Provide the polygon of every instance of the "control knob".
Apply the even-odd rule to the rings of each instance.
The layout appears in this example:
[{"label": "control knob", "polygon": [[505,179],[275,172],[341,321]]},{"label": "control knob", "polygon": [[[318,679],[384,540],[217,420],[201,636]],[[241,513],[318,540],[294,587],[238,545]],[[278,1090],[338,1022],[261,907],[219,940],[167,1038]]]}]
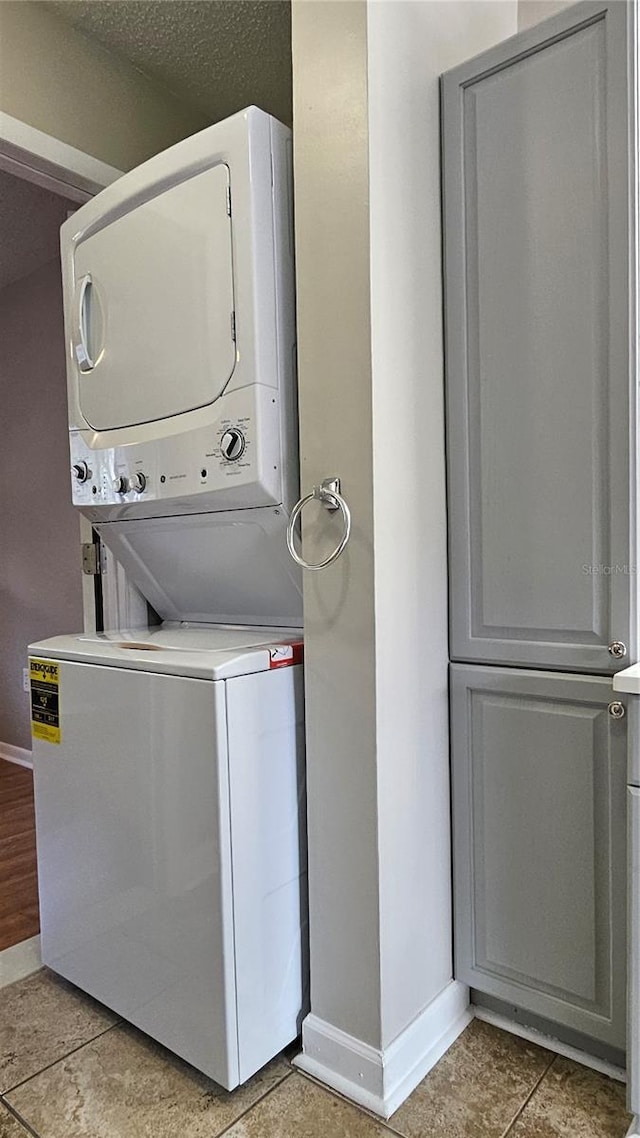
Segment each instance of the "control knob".
[{"label": "control knob", "polygon": [[223,458],[228,461],[237,461],[242,455],[245,448],[245,438],[241,431],[237,428],[229,428],[223,434],[220,443],[220,448]]},{"label": "control knob", "polygon": [[142,494],[147,486],[147,479],[145,474],[141,472],[135,472],[130,479],[130,489],[134,491],[138,494]]},{"label": "control knob", "polygon": [[114,477],[112,485],[115,493],[123,495],[127,493],[129,489],[129,482],[127,477],[121,475]]},{"label": "control knob", "polygon": [[87,482],[91,476],[91,472],[86,461],[79,461],[73,465],[72,472],[76,480],[81,483]]}]

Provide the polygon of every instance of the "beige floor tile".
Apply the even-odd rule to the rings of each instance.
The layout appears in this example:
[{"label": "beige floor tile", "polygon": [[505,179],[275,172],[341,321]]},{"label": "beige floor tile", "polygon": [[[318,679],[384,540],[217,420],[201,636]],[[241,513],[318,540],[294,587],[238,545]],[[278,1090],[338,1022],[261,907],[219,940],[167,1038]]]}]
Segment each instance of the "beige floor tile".
[{"label": "beige floor tile", "polygon": [[623,1085],[568,1060],[557,1057],[509,1134],[509,1138],[574,1138],[578,1135],[582,1138],[625,1138],[631,1119],[625,1108],[625,1089]]},{"label": "beige floor tile", "polygon": [[552,1054],[537,1046],[475,1019],[446,1054],[389,1121],[390,1127],[410,1138],[500,1138],[552,1060]]},{"label": "beige floor tile", "polygon": [[70,985],[45,970],[41,970],[0,990],[0,1092],[5,1091],[30,1077],[74,1049],[94,1038],[117,1021],[115,1016]]},{"label": "beige floor tile", "polygon": [[131,1027],[117,1027],[73,1053],[6,1096],[10,1104],[42,1138],[175,1138],[213,1138],[232,1123],[264,1094],[291,1073],[289,1065],[279,1057],[242,1087],[230,1094]]},{"label": "beige floor tile", "polygon": [[0,1138],[28,1138],[28,1131],[22,1127],[4,1106],[0,1105]]},{"label": "beige floor tile", "polygon": [[225,1138],[392,1138],[388,1130],[368,1115],[298,1074],[292,1074],[288,1079],[246,1114],[225,1134]]}]

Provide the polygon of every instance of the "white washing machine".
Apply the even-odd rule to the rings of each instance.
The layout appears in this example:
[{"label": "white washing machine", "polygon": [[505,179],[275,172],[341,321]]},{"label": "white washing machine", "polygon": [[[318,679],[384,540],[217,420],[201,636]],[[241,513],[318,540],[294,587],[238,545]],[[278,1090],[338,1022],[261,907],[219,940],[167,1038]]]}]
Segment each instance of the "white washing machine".
[{"label": "white washing machine", "polygon": [[305,889],[302,648],[290,629],[194,628],[167,624],[154,630],[53,638],[30,646],[30,664],[43,962],[230,1090],[247,1079],[298,1034],[304,1006]]}]

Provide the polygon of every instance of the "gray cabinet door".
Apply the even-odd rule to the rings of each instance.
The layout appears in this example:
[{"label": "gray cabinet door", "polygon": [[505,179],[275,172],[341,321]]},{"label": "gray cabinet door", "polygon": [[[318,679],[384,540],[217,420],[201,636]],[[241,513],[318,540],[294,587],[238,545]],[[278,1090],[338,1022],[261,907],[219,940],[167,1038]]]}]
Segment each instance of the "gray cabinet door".
[{"label": "gray cabinet door", "polygon": [[628,1108],[633,1114],[640,1114],[640,1048],[637,1043],[640,1021],[640,815],[640,786],[628,786],[628,835],[629,855],[628,860],[629,878],[628,901],[629,934],[628,999],[627,1054],[627,1086]]},{"label": "gray cabinet door", "polygon": [[622,641],[635,659],[635,634],[630,625],[630,590],[635,588],[637,569],[630,530],[631,430],[634,414],[630,369],[627,3],[583,3],[448,73],[443,80],[448,456],[451,586],[451,654],[454,659],[605,673],[624,665],[608,652],[609,642]]},{"label": "gray cabinet door", "polygon": [[625,1048],[626,935],[626,717],[615,721],[607,710],[613,695],[609,679],[522,670],[452,665],[451,680],[456,940],[456,976],[470,986],[617,1048]]}]

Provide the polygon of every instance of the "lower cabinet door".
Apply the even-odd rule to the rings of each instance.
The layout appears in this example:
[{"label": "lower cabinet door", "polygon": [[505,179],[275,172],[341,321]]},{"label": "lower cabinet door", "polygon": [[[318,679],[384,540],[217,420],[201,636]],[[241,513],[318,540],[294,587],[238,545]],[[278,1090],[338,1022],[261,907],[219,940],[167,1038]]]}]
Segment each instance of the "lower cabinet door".
[{"label": "lower cabinet door", "polygon": [[608,709],[615,697],[609,679],[524,670],[452,665],[451,694],[456,940],[456,976],[472,987],[617,1048],[625,1048],[626,1006],[626,777],[627,717],[615,718]]},{"label": "lower cabinet door", "polygon": [[629,877],[628,910],[629,924],[628,1017],[627,1040],[627,1082],[628,1106],[632,1113],[640,1116],[640,786],[629,786],[628,791],[628,834],[629,848],[628,867]]}]

